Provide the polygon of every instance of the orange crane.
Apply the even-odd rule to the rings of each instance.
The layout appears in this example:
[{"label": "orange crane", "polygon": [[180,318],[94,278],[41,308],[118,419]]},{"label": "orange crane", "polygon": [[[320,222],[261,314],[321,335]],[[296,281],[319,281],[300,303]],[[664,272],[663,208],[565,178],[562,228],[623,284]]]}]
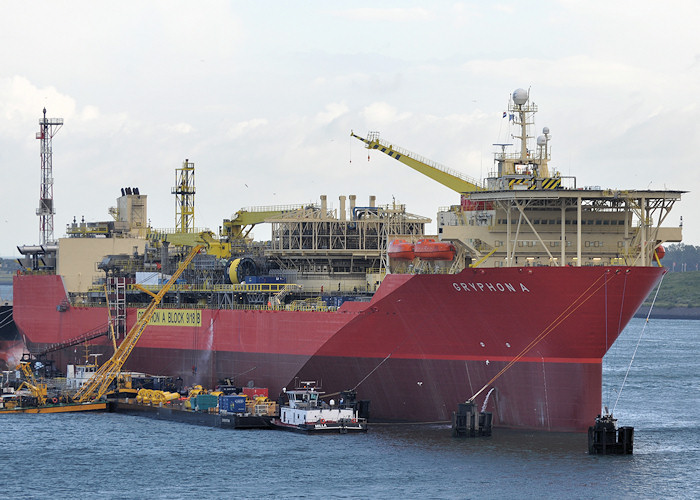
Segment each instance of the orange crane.
[{"label": "orange crane", "polygon": [[204,246],[197,244],[191,251],[167,283],[155,294],[142,288],[141,289],[153,297],[152,301],[128,333],[111,358],[98,369],[88,382],[83,385],[73,397],[73,401],[81,403],[98,400],[106,393],[110,385],[117,376],[147,326],[157,307],[167,292]]}]

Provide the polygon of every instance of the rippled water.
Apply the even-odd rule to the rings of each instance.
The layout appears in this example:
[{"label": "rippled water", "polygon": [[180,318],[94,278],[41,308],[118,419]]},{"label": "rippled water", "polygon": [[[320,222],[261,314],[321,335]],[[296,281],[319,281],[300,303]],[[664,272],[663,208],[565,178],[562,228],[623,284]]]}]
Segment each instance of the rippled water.
[{"label": "rippled water", "polygon": [[[113,414],[24,415],[0,416],[2,482],[0,498],[302,498],[313,497],[372,498],[519,498],[537,496],[560,498],[697,498],[700,494],[700,376],[698,365],[700,321],[654,320],[647,325],[615,413],[621,424],[635,426],[635,451],[633,456],[588,456],[586,435],[539,433],[496,429],[491,439],[453,439],[449,427],[418,425],[390,426],[374,424],[366,435],[341,435],[311,436],[275,431],[233,431]],[[612,408],[644,324],[643,320],[633,320],[604,361],[604,402]]]},{"label": "rippled water", "polygon": [[0,284],[0,299],[3,300],[12,300],[13,296],[13,291],[12,284]]}]

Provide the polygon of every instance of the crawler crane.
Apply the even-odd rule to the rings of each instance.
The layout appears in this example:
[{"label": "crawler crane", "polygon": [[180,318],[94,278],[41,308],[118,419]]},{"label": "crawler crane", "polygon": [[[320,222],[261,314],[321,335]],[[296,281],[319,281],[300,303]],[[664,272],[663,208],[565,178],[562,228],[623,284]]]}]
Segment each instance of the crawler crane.
[{"label": "crawler crane", "polygon": [[37,401],[37,405],[42,406],[46,404],[47,394],[47,387],[46,383],[38,382],[34,376],[31,367],[31,363],[27,362],[22,362],[16,367],[23,372],[25,379],[16,391],[18,392],[25,387],[28,388]]},{"label": "crawler crane", "polygon": [[167,292],[204,246],[198,244],[191,251],[167,283],[155,294],[143,288],[140,289],[152,296],[153,300],[128,333],[112,357],[101,366],[89,381],[85,383],[73,397],[74,401],[80,403],[98,400],[106,393],[112,381],[116,378],[148,324],[156,309]]}]

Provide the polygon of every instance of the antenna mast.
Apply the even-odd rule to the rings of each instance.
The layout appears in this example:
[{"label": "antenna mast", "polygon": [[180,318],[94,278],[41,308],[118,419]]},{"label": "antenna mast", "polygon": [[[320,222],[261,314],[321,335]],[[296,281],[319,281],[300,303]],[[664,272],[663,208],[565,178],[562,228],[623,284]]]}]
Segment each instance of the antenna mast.
[{"label": "antenna mast", "polygon": [[53,200],[52,150],[52,138],[56,134],[63,124],[63,118],[46,118],[46,110],[44,107],[43,112],[43,119],[39,119],[40,130],[36,135],[36,139],[40,139],[41,175],[41,182],[39,206],[35,213],[40,217],[40,225],[41,245],[54,242],[54,218],[55,210]]}]

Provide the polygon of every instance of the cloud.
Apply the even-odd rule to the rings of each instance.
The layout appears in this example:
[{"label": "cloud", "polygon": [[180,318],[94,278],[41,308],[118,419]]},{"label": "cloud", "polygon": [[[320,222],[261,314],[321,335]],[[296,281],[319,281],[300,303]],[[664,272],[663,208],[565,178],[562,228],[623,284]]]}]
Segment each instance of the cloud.
[{"label": "cloud", "polygon": [[0,77],[0,115],[3,119],[0,123],[0,131],[3,135],[16,137],[25,136],[27,132],[22,128],[30,122],[36,122],[38,131],[38,121],[42,116],[42,103],[47,109],[47,118],[55,117],[74,116],[76,112],[76,105],[75,100],[61,93],[51,86],[40,88],[30,82],[27,78],[17,75],[10,77]]},{"label": "cloud", "polygon": [[[149,196],[149,217],[155,227],[173,226],[173,171],[188,157],[197,167],[197,224],[215,228],[239,207],[315,201],[321,192],[336,200],[339,194],[376,195],[379,204],[401,199],[409,211],[434,218],[437,206],[455,203],[455,194],[390,158],[372,152],[370,162],[361,142],[348,137],[351,128],[361,135],[372,129],[411,151],[477,178],[492,168],[493,142],[511,142],[508,120],[501,120],[510,92],[518,87],[530,88],[540,110],[533,136],[546,124],[552,131],[552,167],[579,177],[579,183],[644,188],[651,182],[700,191],[690,152],[700,136],[693,99],[700,94],[699,35],[694,25],[699,8],[683,0],[674,7],[648,2],[633,11],[598,0],[588,4],[563,0],[523,9],[511,1],[487,6],[464,2],[391,9],[361,2],[344,9],[217,2],[206,8],[193,4],[154,2],[144,5],[128,0],[117,7],[84,2],[70,12],[50,2],[39,2],[45,16],[35,17],[36,7],[13,2],[0,21],[0,32],[14,43],[0,69],[0,163],[13,180],[0,186],[1,209],[10,215],[0,253],[14,253],[14,244],[36,243],[39,172],[37,130],[42,108],[66,121],[53,143],[57,233],[75,216],[103,221],[121,186],[134,185]],[[684,214],[687,243],[700,244],[700,224],[692,222],[700,207],[696,193],[676,206],[671,217]],[[56,25],[63,29],[48,47],[35,33],[52,31]],[[520,26],[538,26],[523,38]]]},{"label": "cloud", "polygon": [[327,124],[331,122],[341,116],[347,113],[349,110],[348,106],[342,102],[340,103],[331,103],[325,106],[325,111],[316,114],[316,121],[321,124]]},{"label": "cloud", "polygon": [[227,132],[227,137],[231,139],[238,138],[254,130],[264,127],[268,126],[268,120],[263,118],[255,118],[247,121],[239,122],[230,127]]},{"label": "cloud", "polygon": [[407,22],[424,21],[433,17],[433,13],[428,10],[421,8],[382,8],[367,7],[363,8],[349,9],[334,12],[336,16],[356,21],[366,21],[389,22],[393,23],[402,22]]},{"label": "cloud", "polygon": [[187,123],[181,123],[183,122],[171,125],[168,125],[166,128],[170,131],[174,132],[178,134],[187,134],[191,133],[194,129],[192,125]]},{"label": "cloud", "polygon": [[401,113],[393,106],[385,102],[376,102],[364,107],[362,112],[362,116],[365,121],[380,127],[389,124],[395,124],[400,121],[405,120],[411,117],[411,113],[407,112]]}]

